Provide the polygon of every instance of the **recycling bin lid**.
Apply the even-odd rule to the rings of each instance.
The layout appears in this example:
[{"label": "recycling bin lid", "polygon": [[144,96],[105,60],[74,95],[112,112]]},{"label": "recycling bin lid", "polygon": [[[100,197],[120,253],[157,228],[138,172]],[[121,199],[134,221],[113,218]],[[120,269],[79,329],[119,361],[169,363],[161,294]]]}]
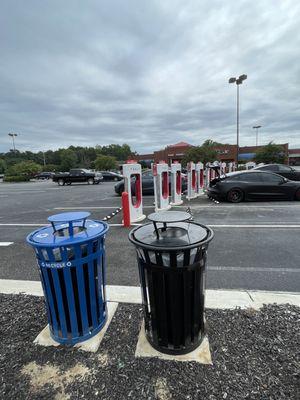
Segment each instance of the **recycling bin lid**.
[{"label": "recycling bin lid", "polygon": [[53,215],[48,218],[48,221],[52,224],[37,230],[28,235],[27,238],[28,243],[34,246],[58,246],[71,245],[89,240],[105,234],[108,230],[108,226],[105,222],[86,219],[91,214],[88,212],[68,212]]},{"label": "recycling bin lid", "polygon": [[191,216],[188,212],[165,211],[151,214],[148,217],[152,222],[133,229],[129,234],[129,238],[134,244],[154,249],[167,250],[178,249],[180,248],[185,249],[199,245],[210,239],[212,235],[212,231],[204,225],[190,221]]}]

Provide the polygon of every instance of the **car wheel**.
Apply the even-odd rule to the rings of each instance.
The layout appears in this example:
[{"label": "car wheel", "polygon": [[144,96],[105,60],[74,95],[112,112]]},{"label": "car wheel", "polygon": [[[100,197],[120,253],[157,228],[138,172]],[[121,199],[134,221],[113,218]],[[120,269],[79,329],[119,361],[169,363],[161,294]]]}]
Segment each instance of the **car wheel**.
[{"label": "car wheel", "polygon": [[71,182],[67,182],[67,185],[71,185]]},{"label": "car wheel", "polygon": [[230,202],[234,203],[238,203],[242,201],[244,197],[244,194],[242,190],[238,188],[234,188],[229,191],[227,195],[227,200]]},{"label": "car wheel", "polygon": [[95,184],[94,183],[94,179],[93,178],[89,178],[87,182],[89,185]]},{"label": "car wheel", "polygon": [[59,179],[58,181],[58,185],[60,186],[64,186],[65,185],[65,181],[63,179]]},{"label": "car wheel", "polygon": [[295,195],[295,200],[300,201],[300,188],[298,188]]}]

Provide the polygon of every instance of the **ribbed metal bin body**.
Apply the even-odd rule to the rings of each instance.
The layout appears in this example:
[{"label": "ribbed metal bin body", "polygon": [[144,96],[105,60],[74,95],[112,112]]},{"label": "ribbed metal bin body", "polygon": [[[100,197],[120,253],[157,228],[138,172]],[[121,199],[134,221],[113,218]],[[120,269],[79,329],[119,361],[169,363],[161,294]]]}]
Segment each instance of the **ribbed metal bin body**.
[{"label": "ribbed metal bin body", "polygon": [[140,228],[135,228],[130,235],[130,240],[134,242],[136,249],[142,295],[146,337],[153,347],[161,352],[169,354],[184,354],[192,351],[199,346],[205,333],[204,320],[206,263],[208,243],[213,237],[212,231],[203,225],[195,224],[207,231],[207,237],[201,243],[183,248],[160,248],[140,243],[135,239],[135,232]]},{"label": "ribbed metal bin body", "polygon": [[81,220],[73,220],[72,224],[73,236],[64,236],[68,229],[67,223],[55,224],[55,232],[51,226],[35,231],[27,237],[27,242],[34,247],[45,297],[50,332],[53,339],[62,344],[68,344],[72,345],[90,338],[100,331],[106,322],[107,316],[105,289],[105,235],[108,230],[108,225],[100,221],[84,220],[84,230]]}]

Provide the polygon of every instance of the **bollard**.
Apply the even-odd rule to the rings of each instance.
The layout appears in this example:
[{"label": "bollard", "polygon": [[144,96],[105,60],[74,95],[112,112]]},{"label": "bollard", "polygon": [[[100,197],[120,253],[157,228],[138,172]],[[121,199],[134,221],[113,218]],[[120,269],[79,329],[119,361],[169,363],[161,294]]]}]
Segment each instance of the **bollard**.
[{"label": "bollard", "polygon": [[127,192],[123,192],[122,195],[122,200],[123,218],[123,226],[126,227],[130,227],[131,223],[130,222],[130,212],[129,201],[129,197]]}]

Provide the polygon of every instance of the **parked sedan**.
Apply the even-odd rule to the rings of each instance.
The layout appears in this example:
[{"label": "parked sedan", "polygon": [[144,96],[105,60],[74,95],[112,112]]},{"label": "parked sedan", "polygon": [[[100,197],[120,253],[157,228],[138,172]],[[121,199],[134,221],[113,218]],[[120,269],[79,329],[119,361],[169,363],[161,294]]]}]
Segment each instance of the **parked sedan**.
[{"label": "parked sedan", "polygon": [[282,164],[266,164],[268,165],[264,165],[257,167],[254,168],[255,170],[266,171],[272,172],[282,176],[290,180],[299,181],[300,181],[300,171],[298,171],[292,167]]},{"label": "parked sedan", "polygon": [[110,171],[100,171],[103,176],[103,181],[121,181],[123,178],[123,176],[117,173]]},{"label": "parked sedan", "polygon": [[[147,170],[142,173],[142,194],[145,195],[153,195],[154,193],[154,183],[153,174],[151,170]],[[124,180],[122,180],[115,185],[115,192],[119,195],[121,195],[124,190]],[[187,189],[187,178],[185,174],[182,174],[182,192],[186,191]],[[132,180],[132,193],[134,196],[135,192],[134,180]],[[169,181],[169,192],[171,195],[170,184],[170,178]]]},{"label": "parked sedan", "polygon": [[300,201],[300,182],[287,180],[288,179],[276,174],[252,169],[249,171],[243,171],[230,173],[217,178],[211,181],[207,191],[207,196],[221,200],[226,200],[233,203],[238,203],[244,200],[286,200],[296,200]]},{"label": "parked sedan", "polygon": [[55,174],[56,173],[50,172],[42,172],[34,176],[35,179],[43,180],[47,180],[52,179]]}]

